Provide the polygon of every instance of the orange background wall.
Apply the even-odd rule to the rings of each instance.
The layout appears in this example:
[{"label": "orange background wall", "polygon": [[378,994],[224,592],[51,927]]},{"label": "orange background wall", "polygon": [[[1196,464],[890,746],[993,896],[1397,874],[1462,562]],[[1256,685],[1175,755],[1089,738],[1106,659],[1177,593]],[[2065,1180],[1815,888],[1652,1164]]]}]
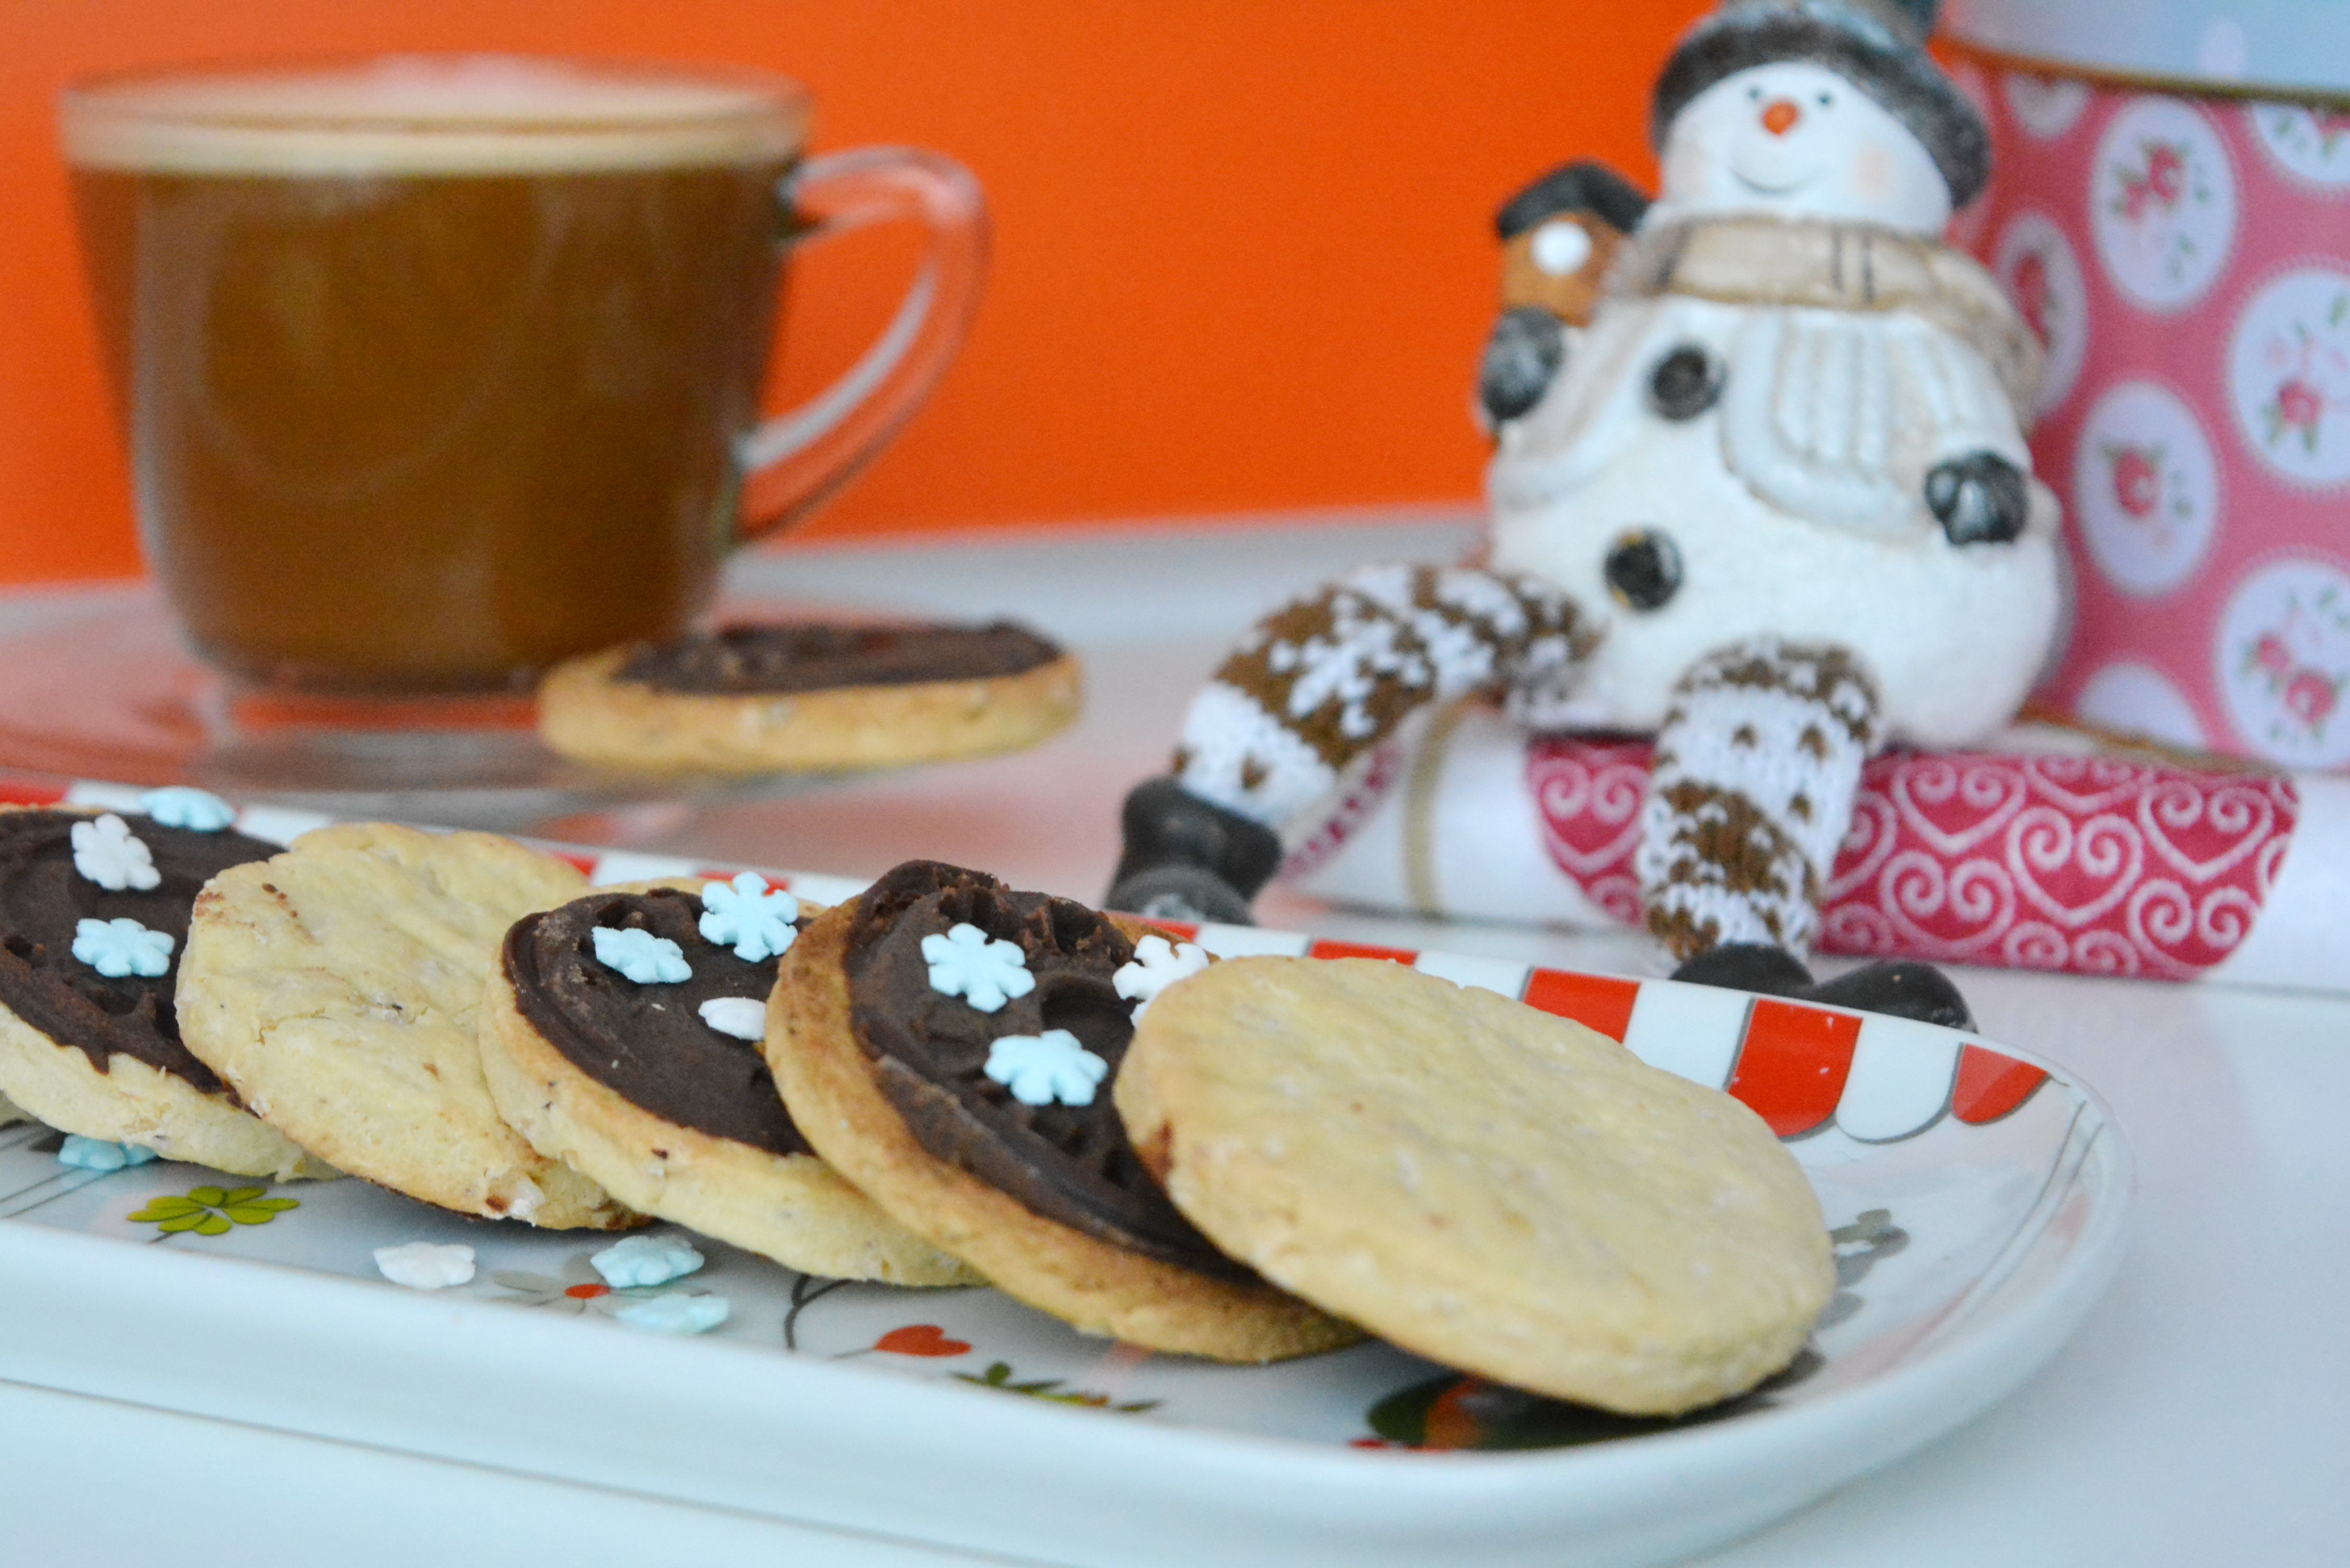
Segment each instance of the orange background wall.
[{"label": "orange background wall", "polygon": [[[0,581],[100,576],[138,570],[126,483],[100,379],[52,127],[54,92],[86,71],[187,59],[404,49],[491,49],[744,62],[795,75],[817,92],[819,150],[881,140],[929,144],[966,161],[989,190],[995,223],[994,273],[972,337],[936,398],[875,466],[802,531],[825,535],[1462,499],[1475,494],[1483,449],[1466,415],[1475,355],[1493,306],[1492,209],[1523,181],[1572,156],[1602,156],[1647,184],[1654,174],[1645,139],[1647,91],[1673,38],[1706,0],[0,0]],[[783,398],[822,383],[885,317],[910,253],[904,239],[853,237],[815,253],[795,278]]]}]

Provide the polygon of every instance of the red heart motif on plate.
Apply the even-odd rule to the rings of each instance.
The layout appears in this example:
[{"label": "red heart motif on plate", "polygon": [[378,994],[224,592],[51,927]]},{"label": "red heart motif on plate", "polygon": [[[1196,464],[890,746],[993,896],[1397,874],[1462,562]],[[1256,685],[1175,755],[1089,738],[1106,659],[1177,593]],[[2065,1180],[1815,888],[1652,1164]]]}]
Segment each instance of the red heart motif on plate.
[{"label": "red heart motif on plate", "polygon": [[931,1324],[914,1324],[894,1329],[883,1334],[872,1346],[876,1351],[918,1357],[951,1357],[964,1355],[972,1349],[970,1343],[947,1337],[939,1326]]}]

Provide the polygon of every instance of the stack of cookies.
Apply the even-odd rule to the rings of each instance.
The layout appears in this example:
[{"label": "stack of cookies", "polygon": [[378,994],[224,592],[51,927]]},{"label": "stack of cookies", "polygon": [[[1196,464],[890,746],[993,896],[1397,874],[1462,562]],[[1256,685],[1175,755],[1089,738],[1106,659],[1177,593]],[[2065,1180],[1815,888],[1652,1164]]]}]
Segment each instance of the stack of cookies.
[{"label": "stack of cookies", "polygon": [[178,992],[190,1044],[256,1113],[334,1167],[449,1210],[552,1228],[620,1229],[666,1218],[811,1273],[925,1286],[977,1282],[966,1266],[905,1231],[814,1157],[777,1096],[758,1049],[775,962],[806,922],[795,898],[752,875],[702,888],[648,886],[593,890],[568,863],[495,836],[359,824],[316,830],[270,861],[231,867],[198,897]]},{"label": "stack of cookies", "polygon": [[571,865],[502,837],[361,824],[313,830],[286,850],[234,833],[225,805],[197,792],[162,792],[146,814],[0,813],[0,1099],[68,1131],[277,1179],[343,1170],[462,1214],[610,1231],[663,1218],[813,1274],[913,1285],[988,1283],[1086,1332],[1165,1352],[1258,1363],[1342,1346],[1369,1334],[1491,1380],[1631,1414],[1677,1413],[1744,1392],[1794,1358],[1834,1284],[1821,1211],[1799,1168],[1745,1106],[1645,1065],[1603,1035],[1496,996],[1378,961],[1211,960],[1175,934],[931,861],[903,864],[849,903],[820,910],[757,877],[592,888]]},{"label": "stack of cookies", "polygon": [[951,867],[914,861],[816,919],[784,959],[764,1045],[779,1089],[816,1151],[909,1230],[974,1265],[1002,1290],[1081,1329],[1159,1350],[1253,1362],[1328,1349],[1367,1333],[1500,1383],[1631,1414],[1675,1414],[1742,1393],[1793,1361],[1834,1289],[1829,1243],[1817,1201],[1800,1168],[1758,1116],[1730,1097],[1645,1065],[1612,1039],[1511,1001],[1382,961],[1252,958],[1219,962],[1164,932]]}]

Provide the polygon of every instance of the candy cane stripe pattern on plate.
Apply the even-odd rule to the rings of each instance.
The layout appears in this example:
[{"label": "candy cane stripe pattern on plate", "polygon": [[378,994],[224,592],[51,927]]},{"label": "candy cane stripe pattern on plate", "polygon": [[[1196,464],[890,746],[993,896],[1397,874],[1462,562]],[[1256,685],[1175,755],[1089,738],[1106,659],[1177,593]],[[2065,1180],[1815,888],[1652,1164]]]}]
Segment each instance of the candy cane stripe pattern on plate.
[{"label": "candy cane stripe pattern on plate", "polygon": [[[1881,1144],[1917,1136],[1947,1116],[1963,1126],[1984,1126],[2019,1111],[2048,1079],[2045,1070],[1955,1033],[1916,1023],[1681,983],[1533,967],[1523,962],[1352,942],[1255,927],[1161,921],[1153,923],[1222,959],[1263,954],[1385,960],[1504,995],[1617,1038],[1648,1064],[1731,1094],[1757,1111],[1783,1137],[1801,1137],[1832,1125],[1855,1140]],[[725,880],[743,870],[666,856],[543,844],[601,884],[675,877]],[[111,806],[136,800],[144,788],[93,782],[67,784],[0,777],[0,805]],[[772,888],[827,906],[854,897],[866,883],[835,875],[760,871]],[[253,805],[239,810],[239,829],[281,841],[334,819],[289,808]],[[2304,778],[2293,782],[2350,822],[2350,787]]]}]

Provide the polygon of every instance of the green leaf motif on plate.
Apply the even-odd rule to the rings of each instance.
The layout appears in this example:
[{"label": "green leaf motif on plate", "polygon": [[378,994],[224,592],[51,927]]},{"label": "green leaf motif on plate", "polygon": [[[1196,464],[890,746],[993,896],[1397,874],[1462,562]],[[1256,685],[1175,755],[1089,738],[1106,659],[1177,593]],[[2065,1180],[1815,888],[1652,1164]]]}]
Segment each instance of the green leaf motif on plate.
[{"label": "green leaf motif on plate", "polygon": [[1156,1400],[1114,1403],[1108,1395],[1087,1390],[1063,1388],[1063,1379],[1036,1379],[1015,1382],[1010,1363],[999,1361],[991,1364],[983,1374],[954,1373],[954,1378],[972,1385],[1056,1403],[1092,1408],[1105,1408],[1119,1413],[1139,1413],[1156,1408],[1162,1401]]},{"label": "green leaf motif on plate", "polygon": [[144,1208],[126,1217],[133,1223],[153,1223],[165,1234],[192,1231],[198,1235],[215,1236],[227,1233],[234,1225],[251,1226],[269,1223],[278,1213],[299,1207],[299,1199],[265,1198],[265,1188],[251,1187],[225,1189],[215,1186],[199,1186],[183,1196],[163,1196],[151,1199]]}]

